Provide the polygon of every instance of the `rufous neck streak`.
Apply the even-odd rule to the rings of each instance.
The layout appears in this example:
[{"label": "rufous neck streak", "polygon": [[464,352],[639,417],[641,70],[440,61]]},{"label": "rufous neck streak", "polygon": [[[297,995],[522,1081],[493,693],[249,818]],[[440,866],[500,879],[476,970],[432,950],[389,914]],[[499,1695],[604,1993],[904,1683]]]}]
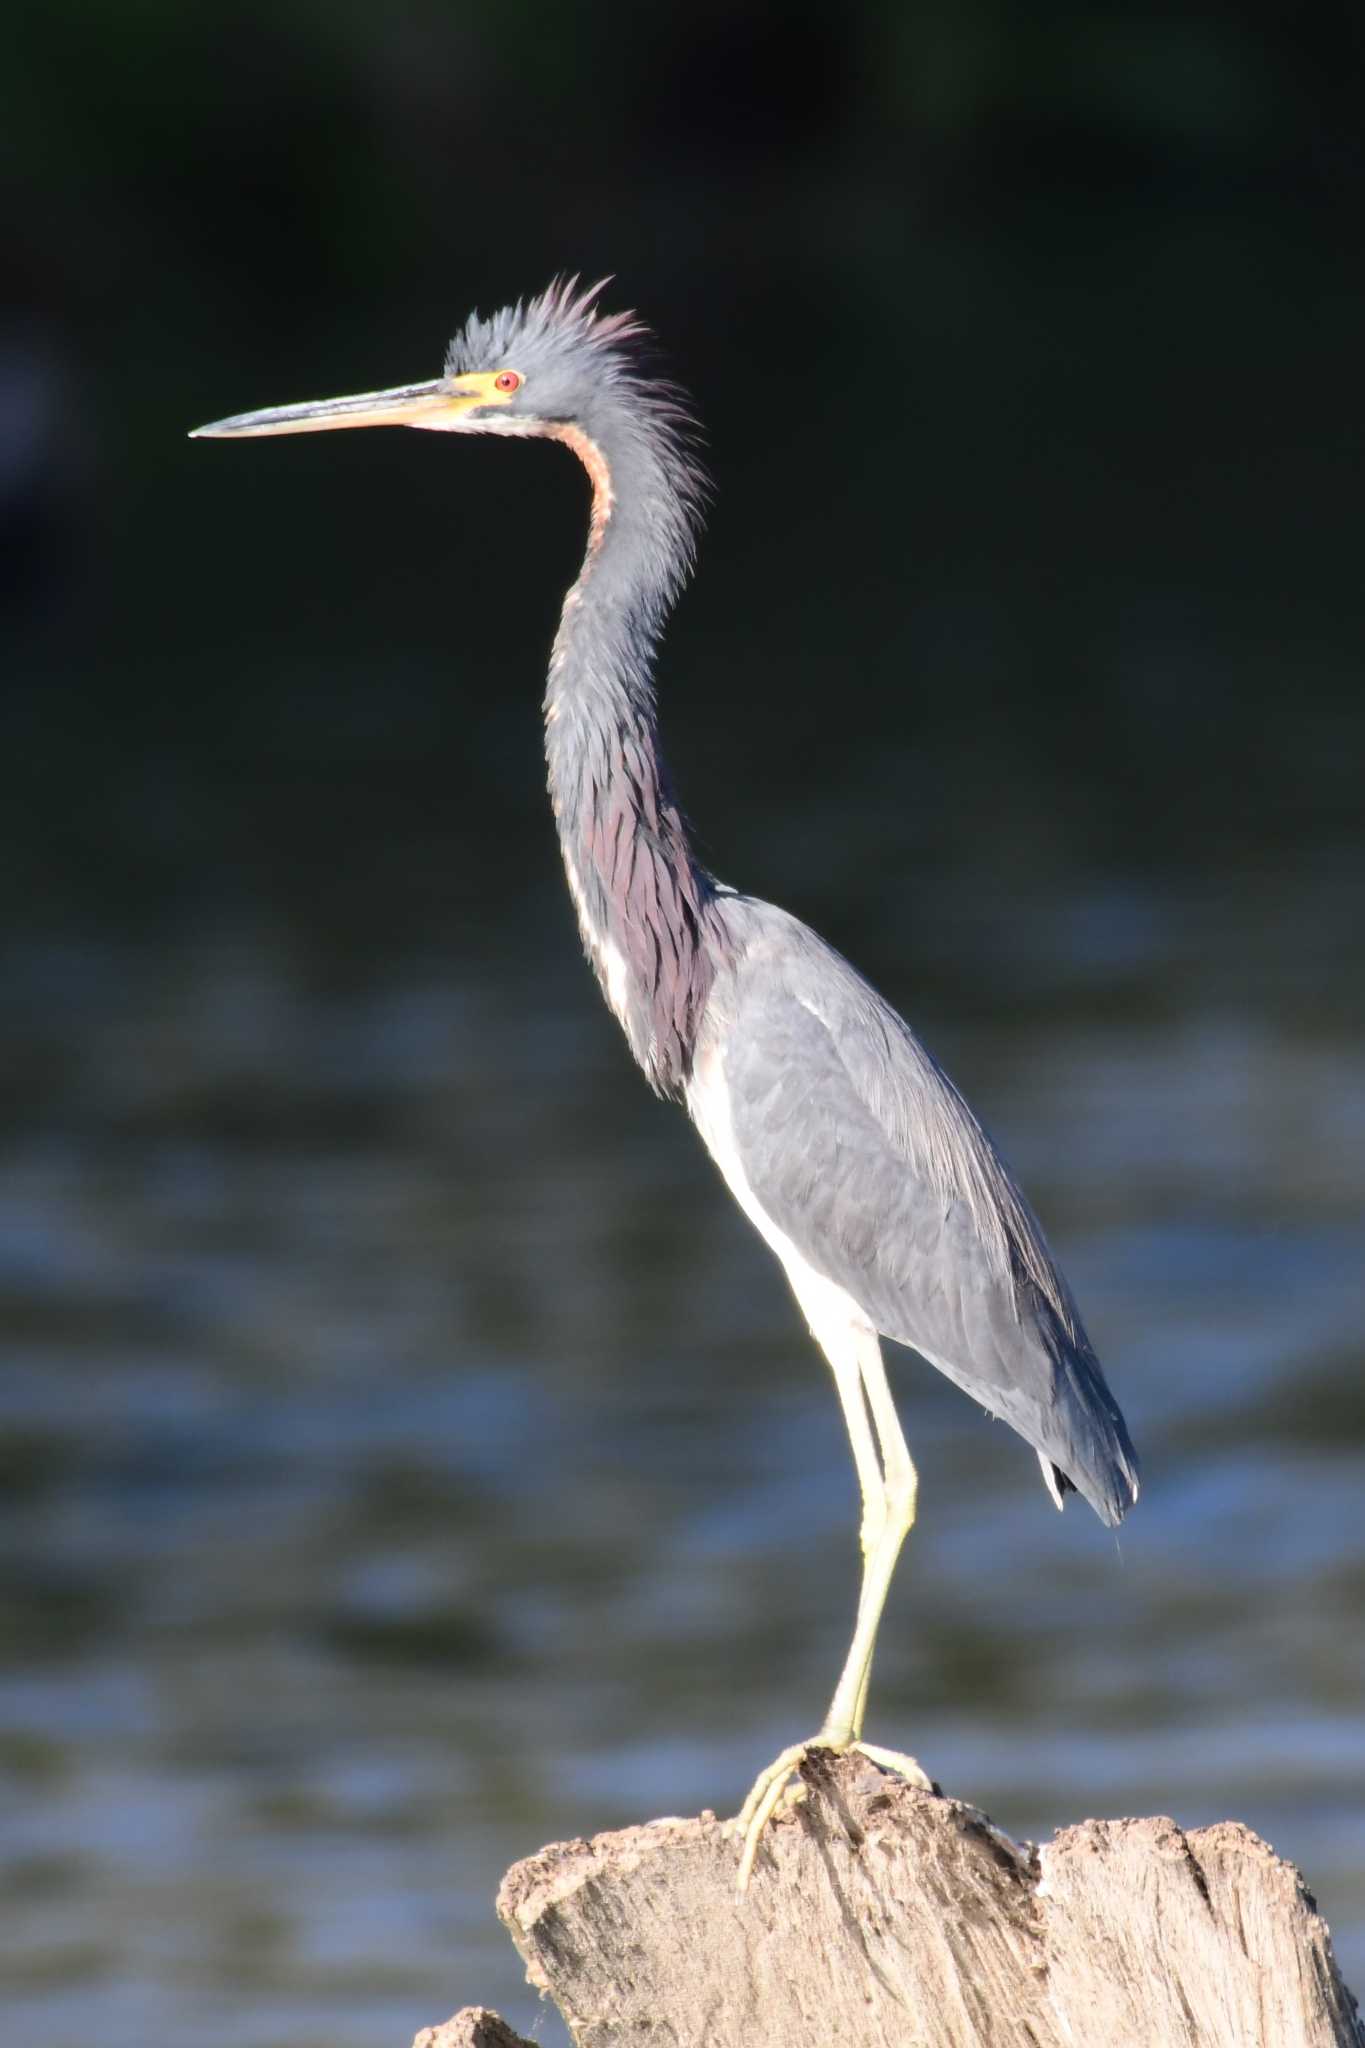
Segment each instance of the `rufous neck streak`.
[{"label": "rufous neck streak", "polygon": [[660,1093],[681,1098],[713,971],[706,940],[712,886],[695,859],[660,757],[652,685],[652,657],[658,629],[672,596],[661,534],[677,509],[656,450],[608,420],[598,434],[575,422],[556,422],[547,433],[573,451],[587,472],[593,493],[584,565],[566,597],[551,657],[546,697],[546,748],[550,796],[580,930],[603,991],[651,1085]]},{"label": "rufous neck streak", "polygon": [[591,483],[593,493],[588,544],[588,557],[595,554],[600,545],[615,503],[610,467],[601,447],[579,425],[563,424],[555,427],[551,436],[572,450],[583,464]]}]

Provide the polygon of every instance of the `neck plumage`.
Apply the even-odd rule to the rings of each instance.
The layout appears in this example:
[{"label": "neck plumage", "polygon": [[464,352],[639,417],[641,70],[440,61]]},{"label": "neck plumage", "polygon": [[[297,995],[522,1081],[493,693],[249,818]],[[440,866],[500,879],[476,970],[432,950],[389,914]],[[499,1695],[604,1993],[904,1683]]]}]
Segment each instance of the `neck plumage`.
[{"label": "neck plumage", "polygon": [[669,474],[668,451],[631,422],[606,419],[591,429],[564,425],[555,433],[580,457],[594,487],[588,548],[579,577],[566,596],[550,664],[545,709],[549,788],[570,890],[588,956],[637,1059],[657,1092],[678,1097],[685,1086],[712,971],[704,940],[714,886],[695,858],[659,752],[652,674],[655,646],[690,555],[692,505]]}]

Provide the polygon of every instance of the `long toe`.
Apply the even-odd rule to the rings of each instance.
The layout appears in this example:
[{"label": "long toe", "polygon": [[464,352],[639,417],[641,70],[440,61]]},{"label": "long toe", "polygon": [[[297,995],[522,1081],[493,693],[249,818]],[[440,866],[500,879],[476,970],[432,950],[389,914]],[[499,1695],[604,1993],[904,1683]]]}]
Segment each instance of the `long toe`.
[{"label": "long toe", "polygon": [[921,1790],[933,1792],[937,1789],[934,1783],[917,1760],[907,1754],[873,1745],[858,1740],[850,1745],[853,1750],[866,1757],[880,1768],[898,1775]]},{"label": "long toe", "polygon": [[744,1834],[737,1883],[740,1894],[746,1892],[763,1834],[771,1818],[804,1796],[804,1789],[796,1775],[808,1751],[819,1748],[841,1753],[856,1746],[847,1735],[841,1737],[822,1732],[805,1741],[788,1747],[758,1776],[734,1824]]},{"label": "long toe", "polygon": [[921,1790],[932,1792],[937,1788],[917,1760],[907,1754],[824,1732],[784,1750],[756,1779],[734,1824],[743,1837],[737,1884],[740,1894],[746,1893],[762,1838],[770,1821],[804,1797],[805,1788],[797,1775],[809,1751],[821,1748],[839,1754],[855,1751],[885,1771],[894,1773]]},{"label": "long toe", "polygon": [[760,1843],[768,1823],[790,1792],[795,1775],[810,1744],[800,1743],[785,1750],[757,1778],[742,1807],[736,1825],[744,1833],[737,1879],[738,1890],[742,1895],[747,1889]]}]

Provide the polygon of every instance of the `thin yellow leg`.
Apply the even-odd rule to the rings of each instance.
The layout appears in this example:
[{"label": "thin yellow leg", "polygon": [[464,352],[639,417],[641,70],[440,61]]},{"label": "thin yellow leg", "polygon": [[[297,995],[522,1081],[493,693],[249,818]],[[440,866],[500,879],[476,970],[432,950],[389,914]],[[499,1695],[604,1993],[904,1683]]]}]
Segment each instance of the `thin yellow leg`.
[{"label": "thin yellow leg", "polygon": [[[887,1379],[877,1337],[873,1332],[860,1347],[860,1372],[876,1430],[884,1476],[887,1519],[901,1523],[901,1532],[887,1577],[887,1590],[903,1543],[917,1516],[918,1476],[907,1447]],[[854,1713],[854,1736],[861,1737],[871,1672],[875,1636],[880,1620],[879,1608]]]},{"label": "thin yellow leg", "polygon": [[[864,1536],[873,1535],[867,1550],[853,1641],[820,1733],[786,1750],[757,1778],[737,1821],[745,1836],[738,1879],[740,1891],[746,1889],[763,1831],[786,1795],[789,1782],[808,1748],[823,1747],[841,1752],[856,1747],[882,1766],[893,1769],[927,1790],[932,1784],[915,1759],[862,1744],[861,1733],[878,1627],[900,1550],[916,1515],[917,1477],[896,1414],[875,1332],[864,1323],[847,1329],[843,1343],[832,1342],[819,1331],[839,1389],[864,1495]],[[868,1429],[862,1396],[870,1409],[880,1449],[881,1517],[868,1512],[869,1486],[866,1461],[871,1445],[860,1446],[847,1370],[850,1339],[862,1391],[856,1405],[862,1433]]]},{"label": "thin yellow leg", "polygon": [[865,1565],[880,1538],[886,1516],[884,1474],[869,1423],[859,1347],[848,1332],[841,1332],[838,1339],[822,1343],[836,1384],[853,1455],[861,1497],[860,1547]]}]

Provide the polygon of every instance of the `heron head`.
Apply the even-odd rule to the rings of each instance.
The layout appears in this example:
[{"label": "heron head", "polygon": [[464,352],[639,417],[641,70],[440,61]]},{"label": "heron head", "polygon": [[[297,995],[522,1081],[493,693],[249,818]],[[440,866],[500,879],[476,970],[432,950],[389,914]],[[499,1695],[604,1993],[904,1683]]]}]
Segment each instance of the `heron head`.
[{"label": "heron head", "polygon": [[602,285],[581,292],[571,280],[486,319],[474,314],[450,345],[443,375],[433,381],[254,411],[213,422],[194,431],[192,438],[254,437],[394,424],[437,431],[551,435],[588,420],[614,392],[641,388],[630,359],[621,346],[645,331],[632,314],[601,316],[594,306]]}]

